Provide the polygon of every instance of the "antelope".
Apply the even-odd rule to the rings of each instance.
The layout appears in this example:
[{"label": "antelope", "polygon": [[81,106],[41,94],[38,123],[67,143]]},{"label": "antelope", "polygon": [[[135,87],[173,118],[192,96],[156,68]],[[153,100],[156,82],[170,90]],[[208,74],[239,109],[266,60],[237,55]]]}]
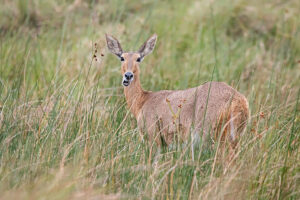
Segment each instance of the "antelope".
[{"label": "antelope", "polygon": [[239,137],[245,128],[249,115],[249,108],[247,99],[235,89],[223,82],[207,82],[197,87],[181,90],[165,90],[154,92],[145,90],[141,87],[140,80],[140,64],[146,56],[152,52],[155,46],[157,38],[156,34],[152,35],[140,48],[137,52],[124,52],[118,40],[112,36],[106,34],[106,40],[109,51],[120,59],[121,63],[122,83],[126,100],[130,110],[135,117],[140,131],[147,134],[149,141],[155,143],[159,146],[164,145],[170,145],[173,141],[175,136],[179,134],[180,141],[185,141],[189,136],[192,128],[195,137],[200,136],[204,138],[213,132],[213,136],[222,138],[223,141],[228,139],[230,146],[235,147]]}]

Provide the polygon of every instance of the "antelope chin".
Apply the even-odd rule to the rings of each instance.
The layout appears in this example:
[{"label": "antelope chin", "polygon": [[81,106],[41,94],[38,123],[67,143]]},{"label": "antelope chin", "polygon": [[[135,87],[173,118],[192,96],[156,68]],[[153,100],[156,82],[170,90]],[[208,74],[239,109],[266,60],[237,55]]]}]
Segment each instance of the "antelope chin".
[{"label": "antelope chin", "polygon": [[130,81],[123,80],[122,85],[126,87],[130,85]]},{"label": "antelope chin", "polygon": [[133,77],[130,79],[126,79],[124,76],[122,80],[122,85],[126,87],[129,86],[134,79]]}]

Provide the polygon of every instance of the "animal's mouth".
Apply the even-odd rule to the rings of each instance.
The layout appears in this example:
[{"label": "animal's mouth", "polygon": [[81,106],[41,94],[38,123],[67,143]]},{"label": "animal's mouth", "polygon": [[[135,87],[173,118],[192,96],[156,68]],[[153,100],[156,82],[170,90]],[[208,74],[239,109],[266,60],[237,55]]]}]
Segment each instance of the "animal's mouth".
[{"label": "animal's mouth", "polygon": [[128,85],[129,87],[130,82],[126,80],[122,80],[124,81],[122,82],[123,86],[127,87]]}]

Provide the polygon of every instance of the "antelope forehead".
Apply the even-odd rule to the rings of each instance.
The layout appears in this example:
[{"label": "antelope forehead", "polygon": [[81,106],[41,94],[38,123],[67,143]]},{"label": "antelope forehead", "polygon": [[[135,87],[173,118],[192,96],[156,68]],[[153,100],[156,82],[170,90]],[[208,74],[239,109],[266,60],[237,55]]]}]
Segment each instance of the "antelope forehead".
[{"label": "antelope forehead", "polygon": [[136,60],[140,57],[138,53],[125,53],[121,56],[124,56],[125,60],[124,64],[123,65],[124,70],[126,71],[130,71],[132,72],[137,70],[138,66]]}]

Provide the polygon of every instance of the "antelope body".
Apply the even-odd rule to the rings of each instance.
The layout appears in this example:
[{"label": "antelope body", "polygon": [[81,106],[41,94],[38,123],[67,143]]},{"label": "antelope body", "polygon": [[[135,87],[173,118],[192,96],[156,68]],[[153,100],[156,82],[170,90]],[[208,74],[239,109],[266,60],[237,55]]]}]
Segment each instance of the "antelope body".
[{"label": "antelope body", "polygon": [[153,34],[142,46],[138,52],[130,52],[124,53],[118,40],[111,36],[106,35],[108,49],[120,59],[122,63],[121,67],[123,78],[122,83],[124,87],[124,93],[128,106],[136,119],[140,130],[147,133],[150,142],[155,141],[159,146],[163,143],[170,145],[175,137],[179,132],[179,140],[187,140],[191,131],[195,134],[201,134],[202,137],[208,136],[208,133],[215,133],[214,136],[219,136],[220,132],[222,140],[228,139],[234,148],[239,136],[244,129],[249,115],[248,101],[243,95],[228,85],[222,82],[208,82],[197,87],[184,90],[175,90],[177,91],[166,90],[155,92],[147,91],[143,90],[140,84],[139,73],[139,64],[145,56],[152,52],[156,42],[157,36]]}]

